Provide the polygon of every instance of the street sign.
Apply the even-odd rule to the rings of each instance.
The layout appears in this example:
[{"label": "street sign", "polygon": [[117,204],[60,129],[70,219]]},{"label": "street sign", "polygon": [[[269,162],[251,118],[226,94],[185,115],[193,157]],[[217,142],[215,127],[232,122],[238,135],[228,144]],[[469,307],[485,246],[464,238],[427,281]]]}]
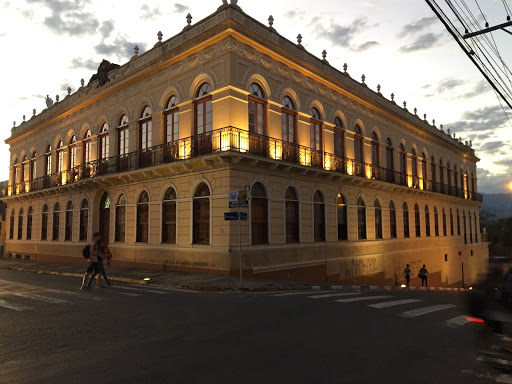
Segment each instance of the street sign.
[{"label": "street sign", "polygon": [[247,213],[241,212],[240,213],[240,220],[243,221],[247,221]]},{"label": "street sign", "polygon": [[224,213],[224,219],[227,221],[231,221],[238,220],[239,217],[238,212],[228,212]]},{"label": "street sign", "polygon": [[248,195],[246,190],[232,190],[234,191],[229,191],[228,196],[229,204],[229,208],[233,208],[248,207]]}]

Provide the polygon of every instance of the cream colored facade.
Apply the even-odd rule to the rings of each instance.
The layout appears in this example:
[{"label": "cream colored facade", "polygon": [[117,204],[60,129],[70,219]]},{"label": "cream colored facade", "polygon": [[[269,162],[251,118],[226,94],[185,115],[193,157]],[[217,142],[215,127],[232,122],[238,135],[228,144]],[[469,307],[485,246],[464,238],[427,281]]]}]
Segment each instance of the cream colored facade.
[{"label": "cream colored facade", "polygon": [[[228,211],[228,192],[261,183],[266,194],[266,242],[254,244],[253,196],[249,198],[248,221],[242,223],[243,270],[246,275],[304,280],[398,284],[407,262],[415,273],[426,263],[433,284],[456,285],[461,279],[461,260],[464,259],[465,281],[471,281],[486,268],[489,244],[480,242],[478,210],[480,204],[475,182],[477,157],[470,147],[336,69],[242,12],[237,6],[225,5],[212,15],[109,73],[109,82],[100,87],[97,80],[75,92],[13,130],[9,140],[11,158],[9,187],[3,189],[7,206],[6,254],[34,259],[79,262],[86,239],[80,239],[82,202],[87,201],[87,238],[100,229],[107,236],[117,264],[227,274],[239,271],[239,223],[223,219]],[[209,211],[201,219],[208,227],[208,241],[201,243],[194,241],[194,194],[203,182],[208,188]],[[250,85],[257,84],[263,92],[264,135],[249,132]],[[286,190],[291,186],[298,194],[299,242],[286,242]],[[172,187],[176,195],[176,243],[163,243],[164,195]],[[206,82],[211,86],[211,129],[201,136],[198,132],[198,92]],[[288,146],[282,135],[283,100],[286,96],[294,103],[296,142]],[[172,95],[178,98],[179,140],[169,143],[165,134],[167,106]],[[147,241],[137,241],[137,206],[144,190],[149,197],[147,221]],[[127,116],[130,168],[119,168],[120,154],[119,125],[123,115]],[[338,239],[338,193],[345,198],[347,214],[347,240]],[[116,206],[122,194],[125,198],[124,241],[116,241]],[[313,107],[318,111],[321,128],[321,150],[312,150],[311,131]],[[149,106],[153,138],[145,151],[142,137],[143,111]],[[358,198],[365,203],[366,240],[358,237]],[[343,156],[335,153],[335,121],[341,121],[344,134]],[[355,162],[356,125],[361,131],[364,158]],[[382,207],[382,238],[376,238],[375,201]],[[54,208],[57,201],[60,207],[58,237],[52,241]],[[410,237],[404,237],[403,203],[408,204]],[[391,237],[390,202],[394,203],[396,218],[396,238]],[[101,155],[103,124],[108,124],[108,152]],[[314,196],[321,196],[324,215],[315,217]],[[47,240],[42,239],[43,208],[48,207]],[[386,142],[389,138],[392,144],[393,169],[388,169]],[[420,236],[415,236],[415,204],[420,208]],[[66,233],[66,209],[71,200],[72,224]],[[406,173],[400,172],[401,144],[405,149]],[[325,238],[315,242],[314,228],[325,228]],[[90,161],[83,165],[85,144],[90,139]],[[109,195],[110,210],[101,210],[102,197]],[[51,172],[47,172],[46,148],[51,147]],[[293,148],[293,162],[285,158],[285,148]],[[425,206],[429,209],[430,237],[427,233]],[[31,212],[31,238],[27,240],[29,208]],[[150,153],[151,161],[141,164],[142,153]],[[206,137],[207,149],[198,146],[199,137]],[[72,172],[69,168],[71,152],[77,160]],[[57,149],[64,160],[59,173]],[[380,144],[372,159],[372,142]],[[446,217],[446,236],[443,229],[443,209]],[[439,235],[435,234],[436,209]],[[254,151],[254,143],[265,147]],[[411,171],[416,160],[417,175]]]}]

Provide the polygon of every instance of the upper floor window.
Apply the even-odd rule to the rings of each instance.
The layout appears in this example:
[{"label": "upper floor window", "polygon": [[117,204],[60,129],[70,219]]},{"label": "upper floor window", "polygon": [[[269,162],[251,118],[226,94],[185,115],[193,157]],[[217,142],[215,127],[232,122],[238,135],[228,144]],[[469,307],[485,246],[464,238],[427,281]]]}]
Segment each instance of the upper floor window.
[{"label": "upper floor window", "polygon": [[311,112],[310,129],[310,147],[315,150],[320,151],[322,148],[322,124],[320,114],[317,108],[312,108]]},{"label": "upper floor window", "polygon": [[389,170],[394,170],[394,160],[393,153],[394,153],[391,139],[387,137],[386,142],[386,168]]},{"label": "upper floor window", "polygon": [[[432,180],[432,182],[436,182],[436,166],[434,156],[432,156],[431,159],[431,171],[430,180]],[[423,177],[426,178],[426,176]]]},{"label": "upper floor window", "polygon": [[372,132],[371,154],[371,157],[372,165],[377,166],[381,165],[380,164],[379,153],[379,140],[377,135],[376,132]]},{"label": "upper floor window", "polygon": [[413,177],[417,177],[418,173],[417,154],[415,148],[412,148],[411,155],[411,174]]},{"label": "upper floor window", "polygon": [[104,123],[101,128],[99,138],[100,143],[99,148],[100,148],[99,153],[99,158],[100,160],[109,157],[110,148],[109,147],[109,127],[107,123]]},{"label": "upper floor window", "polygon": [[143,111],[143,112],[139,121],[139,150],[146,150],[152,146],[152,119],[151,115],[153,110],[147,105]]},{"label": "upper floor window", "polygon": [[51,151],[51,147],[52,146],[48,145],[46,150],[45,157],[45,175],[47,175],[47,176],[52,174],[52,170]]},{"label": "upper floor window", "polygon": [[84,135],[83,144],[83,154],[82,158],[83,164],[87,164],[87,163],[91,162],[91,132],[88,128]]},{"label": "upper floor window", "polygon": [[354,145],[354,160],[362,163],[364,159],[363,146],[363,140],[362,131],[358,124],[355,126]]},{"label": "upper floor window", "polygon": [[289,96],[285,96],[282,101],[282,140],[289,143],[295,143],[296,141],[295,129],[296,125],[296,116],[295,107],[293,102]]},{"label": "upper floor window", "polygon": [[439,160],[439,182],[442,186],[443,185],[445,184],[444,175],[444,169],[442,160]]},{"label": "upper floor window", "polygon": [[175,142],[179,140],[179,110],[178,106],[179,102],[177,96],[174,95],[169,98],[164,113],[164,126],[165,130],[164,135],[166,143],[170,143]]},{"label": "upper floor window", "polygon": [[207,83],[203,83],[200,87],[196,96],[196,100],[194,101],[195,109],[195,135],[201,135],[212,131],[212,95],[211,97],[212,87]]},{"label": "upper floor window", "polygon": [[31,181],[36,178],[36,159],[37,155],[35,151],[32,153],[32,157],[30,161],[29,172],[29,180],[31,180]]},{"label": "upper floor window", "polygon": [[451,189],[452,183],[451,171],[450,164],[448,161],[446,166],[447,174],[447,180],[448,188]]},{"label": "upper floor window", "polygon": [[57,145],[56,150],[56,155],[57,173],[61,173],[63,170],[63,158],[62,141],[60,140]]},{"label": "upper floor window", "polygon": [[76,143],[76,139],[75,135],[73,135],[70,140],[69,153],[69,158],[68,156],[69,161],[68,165],[68,169],[70,169],[74,168],[77,164],[77,160],[76,156],[77,150]]},{"label": "upper floor window", "polygon": [[455,189],[458,189],[458,176],[457,167],[455,164],[453,168],[454,180],[454,185]]},{"label": "upper floor window", "polygon": [[338,117],[336,117],[334,121],[334,154],[337,156],[341,157],[345,157],[345,132],[343,128],[343,125],[342,120]]},{"label": "upper floor window", "polygon": [[118,128],[118,155],[122,156],[128,154],[129,150],[129,142],[128,119],[126,115],[123,115],[120,120]]},{"label": "upper floor window", "polygon": [[249,89],[250,93],[248,97],[249,127],[249,132],[254,133],[261,135],[265,134],[266,127],[265,108],[266,104],[265,97],[264,93],[261,87],[256,83],[252,83]]},{"label": "upper floor window", "polygon": [[402,175],[406,175],[407,173],[407,155],[405,149],[405,147],[403,143],[401,143],[400,146],[400,172]]}]

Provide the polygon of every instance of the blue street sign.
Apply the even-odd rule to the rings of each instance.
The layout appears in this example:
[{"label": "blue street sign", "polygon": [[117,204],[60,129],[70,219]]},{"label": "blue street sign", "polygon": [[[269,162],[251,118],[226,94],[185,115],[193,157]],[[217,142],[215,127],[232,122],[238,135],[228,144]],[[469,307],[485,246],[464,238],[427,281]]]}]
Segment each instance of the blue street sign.
[{"label": "blue street sign", "polygon": [[240,220],[243,221],[247,221],[247,213],[241,212],[240,213]]},{"label": "blue street sign", "polygon": [[227,221],[238,220],[238,212],[226,212],[228,213],[224,213],[224,219]]}]

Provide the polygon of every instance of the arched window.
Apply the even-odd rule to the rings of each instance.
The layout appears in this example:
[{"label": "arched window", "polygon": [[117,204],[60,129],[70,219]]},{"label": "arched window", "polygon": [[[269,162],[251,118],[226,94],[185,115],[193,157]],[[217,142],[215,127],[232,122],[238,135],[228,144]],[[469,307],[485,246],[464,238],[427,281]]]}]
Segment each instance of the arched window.
[{"label": "arched window", "polygon": [[372,132],[371,153],[371,157],[372,165],[377,167],[380,166],[379,151],[379,140],[377,135],[376,132]]},{"label": "arched window", "polygon": [[442,160],[439,160],[439,183],[441,188],[440,189],[438,192],[446,193],[443,191],[445,191],[444,184],[445,186],[444,169]]},{"label": "arched window", "polygon": [[285,209],[286,243],[298,243],[300,240],[299,232],[300,234],[299,219],[299,205],[297,193],[295,189],[291,187],[288,187],[285,193]]},{"label": "arched window", "polygon": [[345,156],[345,132],[343,126],[342,120],[338,117],[336,117],[334,121],[334,154],[339,157],[344,158]]},{"label": "arched window", "polygon": [[463,213],[463,231],[464,239],[464,243],[467,244],[467,234],[466,223],[466,215],[464,210]]},{"label": "arched window", "polygon": [[295,129],[296,125],[296,117],[295,106],[293,102],[289,96],[285,96],[281,102],[283,106],[282,109],[282,141],[290,143],[295,143],[296,141]]},{"label": "arched window", "polygon": [[51,151],[51,147],[52,146],[48,145],[46,150],[45,157],[45,176],[48,176],[52,174],[52,170]]},{"label": "arched window", "polygon": [[48,206],[45,204],[42,209],[42,213],[41,230],[41,240],[47,240],[48,236]]},{"label": "arched window", "polygon": [[251,232],[252,244],[264,244],[268,243],[268,203],[265,190],[261,183],[255,183],[251,190]]},{"label": "arched window", "polygon": [[311,114],[310,125],[310,147],[315,150],[319,151],[322,150],[322,125],[320,113],[317,108],[313,107],[310,113]]},{"label": "arched window", "polygon": [[358,239],[363,240],[361,239],[366,239],[366,207],[364,202],[362,198],[360,196],[357,200],[357,206],[358,228]]},{"label": "arched window", "polygon": [[148,106],[146,106],[143,112],[139,121],[139,149],[143,151],[148,150],[152,145],[152,109]]},{"label": "arched window", "polygon": [[477,221],[477,217],[475,212],[474,215],[474,221],[475,237],[475,243],[478,243],[478,234]]},{"label": "arched window", "polygon": [[91,162],[91,147],[92,149],[91,142],[91,130],[87,129],[84,135],[83,144],[82,164],[87,164]]},{"label": "arched window", "polygon": [[21,193],[25,192],[25,188],[24,184],[25,178],[25,165],[26,157],[24,154],[21,159],[21,161],[19,165],[19,182],[18,180],[19,186],[19,193]]},{"label": "arched window", "polygon": [[118,155],[123,156],[128,154],[129,150],[128,119],[126,115],[123,115],[120,119],[118,129],[117,127],[118,139]]},{"label": "arched window", "polygon": [[88,201],[87,199],[83,199],[81,205],[80,211],[79,226],[79,240],[82,241],[87,241],[88,237],[88,220],[89,206]]},{"label": "arched window", "polygon": [[425,209],[425,216],[426,232],[426,236],[429,237],[430,237],[431,233],[430,232],[430,214],[428,206],[426,204]]},{"label": "arched window", "polygon": [[326,237],[325,236],[325,207],[324,200],[322,194],[318,191],[316,191],[313,196],[314,220],[314,242],[320,242],[325,241]]},{"label": "arched window", "polygon": [[472,224],[471,215],[469,211],[468,213],[468,217],[469,231],[470,242],[472,245],[473,241],[473,235]]},{"label": "arched window", "polygon": [[212,131],[212,95],[211,97],[212,87],[207,83],[203,83],[200,87],[196,96],[196,100],[194,101],[195,109],[195,135],[201,135]]},{"label": "arched window", "polygon": [[14,163],[12,167],[12,189],[11,187],[12,194],[16,194],[17,190],[18,178],[18,168],[17,159],[14,159]]},{"label": "arched window", "polygon": [[77,152],[76,139],[75,135],[72,135],[70,139],[68,162],[68,170],[72,170],[77,164],[77,160],[76,156]]},{"label": "arched window", "polygon": [[72,201],[68,201],[66,208],[65,225],[65,240],[67,241],[71,241],[72,239],[73,219],[73,205]]},{"label": "arched window", "polygon": [[392,142],[390,138],[387,138],[386,141],[386,168],[391,171],[395,170],[394,169],[394,162],[393,149]]},{"label": "arched window", "polygon": [[460,222],[460,213],[458,208],[457,211],[457,235],[459,236],[461,235]]},{"label": "arched window", "polygon": [[375,238],[378,239],[382,239],[382,209],[380,204],[378,200],[376,199],[374,204],[375,214]]},{"label": "arched window", "polygon": [[451,207],[450,210],[450,230],[451,236],[454,236],[454,230],[453,215]]},{"label": "arched window", "polygon": [[57,170],[56,170],[58,174],[62,173],[63,169],[63,158],[62,141],[60,140],[57,145],[56,150],[56,158]]},{"label": "arched window", "polygon": [[420,237],[421,236],[420,217],[420,210],[418,204],[415,204],[414,210],[415,214],[415,231],[416,237]]},{"label": "arched window", "polygon": [[356,124],[354,131],[355,131],[354,136],[354,159],[356,162],[363,163],[364,161],[363,144],[363,140],[362,131],[358,124],[357,126]]},{"label": "arched window", "polygon": [[125,234],[126,212],[126,198],[123,193],[119,198],[116,205],[115,220],[115,242],[125,242]]},{"label": "arched window", "polygon": [[18,229],[17,238],[18,240],[22,240],[23,219],[23,215],[24,213],[22,208],[19,209],[18,220]]},{"label": "arched window", "polygon": [[263,91],[259,84],[255,83],[252,83],[249,88],[250,93],[248,97],[249,128],[249,132],[254,133],[261,135],[265,135],[266,129],[266,119],[265,115],[266,105],[265,96]]},{"label": "arched window", "polygon": [[29,180],[32,181],[37,177],[36,170],[36,159],[37,155],[35,151],[32,153],[32,157],[30,161],[29,170]]},{"label": "arched window", "polygon": [[348,240],[348,232],[347,211],[347,207],[345,198],[341,194],[337,194],[337,216],[338,236],[338,240]]},{"label": "arched window", "polygon": [[193,243],[202,244],[210,244],[210,192],[209,188],[205,183],[201,183],[196,190],[193,201]]},{"label": "arched window", "polygon": [[448,193],[448,194],[452,194],[452,176],[451,171],[450,164],[448,161],[446,167],[447,175]]},{"label": "arched window", "polygon": [[164,113],[164,124],[165,130],[164,134],[166,144],[177,142],[179,139],[179,106],[178,108],[179,101],[176,95],[174,95],[169,98]]},{"label": "arched window", "polygon": [[14,229],[15,217],[15,213],[14,208],[11,212],[9,227],[9,239],[14,239]]},{"label": "arched window", "polygon": [[454,176],[454,189],[455,187],[454,195],[457,195],[458,185],[458,176],[457,167],[455,164],[453,168]]},{"label": "arched window", "polygon": [[413,146],[411,153],[411,175],[414,177],[412,178],[417,177],[418,173],[418,171],[417,164],[418,166],[417,159],[417,153],[414,147]]},{"label": "arched window", "polygon": [[396,210],[393,201],[390,201],[389,205],[389,209],[390,217],[389,216],[390,222],[390,237],[392,238],[396,238],[397,236],[396,216]]},{"label": "arched window", "polygon": [[439,223],[438,212],[437,207],[434,207],[434,222],[435,232],[435,236],[439,236]]},{"label": "arched window", "polygon": [[[432,182],[433,187],[437,181],[436,168],[436,166],[434,156],[431,156],[431,172],[430,179]],[[426,179],[426,176],[423,177]],[[436,191],[436,189],[433,190]]]},{"label": "arched window", "polygon": [[407,185],[407,155],[405,151],[405,147],[403,143],[401,143],[400,146],[400,151],[399,155],[400,163],[400,184],[403,185]]},{"label": "arched window", "polygon": [[27,215],[27,221],[26,238],[27,240],[31,240],[32,238],[32,234],[33,210],[31,206],[28,208]]},{"label": "arched window", "polygon": [[148,242],[149,217],[149,197],[146,191],[143,191],[140,196],[137,203],[137,215],[136,242]]},{"label": "arched window", "polygon": [[442,218],[443,232],[443,236],[447,236],[447,231],[446,214],[444,207],[442,210]]},{"label": "arched window", "polygon": [[410,237],[409,224],[409,215],[408,206],[404,201],[403,206],[403,220],[404,234],[404,238],[408,238]]},{"label": "arched window", "polygon": [[104,123],[101,128],[99,138],[100,143],[99,144],[99,158],[100,160],[105,159],[109,157],[110,150],[109,145],[109,127],[107,123]]},{"label": "arched window", "polygon": [[[422,158],[422,179],[426,182],[428,179],[428,163],[427,165],[428,160],[427,155],[424,151]],[[424,185],[424,189],[426,189],[425,187]]]},{"label": "arched window", "polygon": [[60,207],[59,203],[55,203],[53,213],[53,217],[52,236],[52,240],[57,240],[59,239],[60,225]]},{"label": "arched window", "polygon": [[169,188],[166,192],[162,206],[162,242],[167,243],[176,244],[176,213],[177,209],[176,202],[177,197],[176,192],[173,188]]}]

